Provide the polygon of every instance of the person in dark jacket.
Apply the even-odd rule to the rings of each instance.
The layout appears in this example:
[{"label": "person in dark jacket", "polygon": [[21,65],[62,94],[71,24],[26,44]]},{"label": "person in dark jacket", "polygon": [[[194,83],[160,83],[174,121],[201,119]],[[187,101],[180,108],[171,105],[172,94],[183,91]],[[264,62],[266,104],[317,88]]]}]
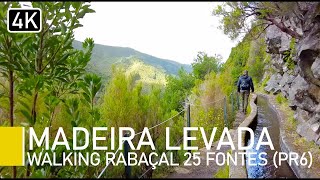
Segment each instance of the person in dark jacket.
[{"label": "person in dark jacket", "polygon": [[243,75],[239,77],[239,79],[237,83],[237,89],[238,93],[240,93],[242,101],[242,112],[245,113],[246,113],[247,108],[248,104],[248,100],[250,92],[250,88],[251,89],[253,94],[254,90],[254,87],[252,79],[249,75],[248,77],[248,72],[246,69],[243,73]]}]

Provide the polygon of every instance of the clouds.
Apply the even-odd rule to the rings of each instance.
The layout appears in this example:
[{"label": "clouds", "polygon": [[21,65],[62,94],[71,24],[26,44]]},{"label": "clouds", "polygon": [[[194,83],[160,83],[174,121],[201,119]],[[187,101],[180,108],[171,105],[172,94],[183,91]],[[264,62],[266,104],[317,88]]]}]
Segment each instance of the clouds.
[{"label": "clouds", "polygon": [[86,37],[93,37],[96,43],[115,46],[130,47],[142,52],[150,54],[157,57],[174,60],[183,63],[190,64],[196,56],[198,51],[205,51],[210,55],[221,54],[226,61],[231,49],[236,44],[220,31],[217,29],[218,23],[218,18],[211,15],[213,8],[218,2],[141,2],[92,2],[92,7],[97,13],[87,14],[81,22],[85,26],[75,31],[75,38],[82,41]]}]

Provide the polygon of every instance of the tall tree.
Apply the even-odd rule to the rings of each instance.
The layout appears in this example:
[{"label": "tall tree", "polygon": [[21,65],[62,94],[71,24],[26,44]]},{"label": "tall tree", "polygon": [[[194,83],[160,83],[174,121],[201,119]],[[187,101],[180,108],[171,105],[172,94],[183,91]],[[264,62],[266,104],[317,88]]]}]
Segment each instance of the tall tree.
[{"label": "tall tree", "polygon": [[290,21],[289,16],[290,14],[294,14],[296,18],[300,21],[300,26],[302,26],[304,20],[305,22],[304,16],[308,10],[314,9],[311,2],[305,6],[298,2],[226,2],[221,5],[219,5],[213,10],[213,14],[221,17],[220,21],[222,25],[220,27],[224,32],[227,35],[232,39],[236,39],[241,33],[253,32],[257,33],[263,31],[271,25],[274,25],[284,32],[297,39],[301,39],[302,34],[298,32],[296,28],[291,26],[287,23],[284,22],[288,20]]},{"label": "tall tree", "polygon": [[[8,8],[13,7],[21,7],[20,3],[1,3],[0,13],[1,19],[0,31],[2,32],[1,41],[1,50],[0,54],[1,58],[0,62],[2,69],[6,70],[2,74],[7,77],[9,82],[10,116],[11,125],[13,126],[14,92],[14,71],[18,70],[17,73],[19,73],[16,78],[19,82],[17,90],[22,94],[28,94],[32,96],[32,107],[28,108],[26,103],[22,104],[30,111],[21,111],[24,116],[29,120],[29,125],[34,126],[37,121],[37,105],[39,94],[45,91],[51,91],[51,95],[58,97],[67,92],[72,92],[75,88],[77,83],[75,81],[79,78],[90,58],[93,45],[92,39],[86,40],[83,46],[90,47],[82,51],[74,50],[72,44],[74,37],[74,30],[82,26],[79,21],[85,14],[94,12],[88,3],[82,2],[32,2],[30,6],[42,9],[42,31],[38,33],[28,33],[16,35],[8,34],[4,17]],[[54,114],[54,109],[58,102],[49,97],[46,102],[51,114]],[[64,87],[69,86],[67,90],[57,90],[51,87]],[[30,174],[29,165],[27,167],[27,177]],[[49,119],[51,124],[52,118]]]},{"label": "tall tree", "polygon": [[[77,51],[73,49],[72,44],[74,37],[74,30],[82,26],[79,20],[84,17],[85,14],[94,12],[94,10],[90,9],[90,5],[83,2],[32,2],[32,7],[43,9],[47,10],[42,12],[42,30],[40,33],[32,34],[24,34],[24,37],[22,41],[25,45],[21,47],[21,53],[29,60],[29,64],[24,68],[24,79],[26,79],[25,83],[29,83],[29,90],[32,89],[32,105],[30,117],[31,117],[31,125],[35,124],[37,120],[37,104],[39,93],[45,89],[47,84],[51,84],[53,82],[62,81],[66,81],[67,75],[71,70],[67,67],[75,63],[67,59],[80,58]],[[65,77],[61,77],[62,73]],[[20,86],[24,86],[23,82]],[[86,62],[81,65],[86,65]],[[89,44],[93,44],[91,41]],[[20,44],[21,42],[16,43]]]},{"label": "tall tree", "polygon": [[208,74],[213,71],[214,72],[218,72],[220,68],[221,56],[219,55],[212,56],[208,56],[205,52],[200,52],[197,54],[197,58],[195,58],[193,64],[192,62],[193,72],[196,78],[201,79],[203,80],[206,74]]},{"label": "tall tree", "polygon": [[191,89],[194,87],[196,78],[193,74],[194,73],[190,73],[186,72],[182,67],[178,72],[178,76],[174,76],[170,75],[166,78],[167,82],[166,87],[164,91],[163,97],[164,103],[164,107],[166,110],[166,112],[170,112],[172,110],[180,111],[184,108],[184,104],[183,104],[186,98],[190,93]]},{"label": "tall tree", "polygon": [[[19,4],[15,2],[4,2],[0,4],[0,29],[1,33],[0,38],[0,70],[1,76],[6,78],[9,83],[9,112],[10,126],[13,127],[14,125],[14,94],[15,90],[14,85],[16,78],[15,72],[23,70],[24,64],[25,66],[26,61],[23,61],[22,57],[15,43],[13,42],[21,40],[21,35],[16,34],[12,34],[7,31],[5,19],[6,12],[9,7],[19,7]],[[16,167],[13,167],[13,178],[16,178]]]}]

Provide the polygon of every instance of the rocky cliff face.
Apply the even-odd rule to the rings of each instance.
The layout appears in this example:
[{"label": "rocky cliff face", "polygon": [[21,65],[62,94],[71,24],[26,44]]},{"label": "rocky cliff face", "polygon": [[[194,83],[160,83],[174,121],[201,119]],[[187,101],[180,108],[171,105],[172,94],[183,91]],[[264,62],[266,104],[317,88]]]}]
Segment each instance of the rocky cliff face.
[{"label": "rocky cliff face", "polygon": [[303,18],[299,17],[295,14],[291,14],[287,19],[285,23],[301,35],[302,38],[295,40],[285,33],[281,31],[275,25],[269,26],[266,32],[267,52],[271,54],[271,67],[273,71],[267,84],[265,90],[274,94],[281,93],[289,100],[290,107],[295,110],[295,118],[299,123],[297,131],[300,135],[306,137],[307,140],[316,142],[320,146],[320,72],[320,7],[319,3],[306,3],[301,7],[307,9],[303,15]]}]

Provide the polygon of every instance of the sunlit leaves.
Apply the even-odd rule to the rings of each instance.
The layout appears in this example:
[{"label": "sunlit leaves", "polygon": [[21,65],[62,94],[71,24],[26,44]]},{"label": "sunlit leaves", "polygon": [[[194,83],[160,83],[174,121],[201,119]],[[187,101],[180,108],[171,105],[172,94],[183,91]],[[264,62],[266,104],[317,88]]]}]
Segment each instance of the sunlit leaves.
[{"label": "sunlit leaves", "polygon": [[30,103],[27,103],[28,98],[20,98],[18,102],[21,106],[18,111],[19,112],[24,116],[27,121],[26,125],[32,126],[35,123],[32,118],[31,111],[31,107]]},{"label": "sunlit leaves", "polygon": [[[241,34],[250,32],[252,29],[257,27],[252,25],[254,24],[257,25],[258,20],[266,22],[271,22],[270,19],[271,18],[286,16],[292,12],[296,5],[296,3],[286,2],[230,2],[226,2],[221,5],[218,5],[213,11],[213,15],[220,17],[220,29],[222,29],[225,34],[229,36],[229,38],[234,39],[238,38]],[[258,25],[265,27],[268,23],[261,24]]]},{"label": "sunlit leaves", "polygon": [[95,97],[99,90],[100,90],[101,86],[101,78],[94,74],[87,74],[84,78],[82,82],[79,83],[80,86],[84,92],[82,93],[84,98],[85,98],[86,102],[87,105],[90,106],[93,104],[94,100]]},{"label": "sunlit leaves", "polygon": [[45,99],[45,103],[47,107],[49,110],[49,111],[53,111],[56,106],[58,106],[58,104],[59,104],[61,100],[54,96],[46,96]]},{"label": "sunlit leaves", "polygon": [[178,73],[178,76],[171,76],[171,75],[167,77],[167,83],[165,91],[163,96],[164,104],[164,108],[165,107],[167,111],[172,110],[180,111],[184,108],[184,104],[183,103],[188,95],[190,94],[192,88],[194,87],[196,78],[193,73],[189,73],[184,70],[185,69],[180,69]]},{"label": "sunlit leaves", "polygon": [[[92,49],[94,44],[92,39],[86,39],[84,43],[84,50],[74,50],[72,44],[74,37],[74,30],[82,26],[79,22],[79,19],[83,18],[85,14],[94,12],[88,3],[80,2],[31,2],[32,7],[37,7],[44,10],[42,15],[43,23],[43,29],[40,33],[18,34],[8,34],[5,21],[8,7],[17,7],[21,6],[18,2],[0,3],[0,17],[3,21],[0,21],[0,30],[2,34],[0,37],[0,47],[0,66],[2,77],[8,77],[5,70],[13,70],[17,71],[17,84],[16,89],[20,97],[34,96],[34,99],[30,98],[30,102],[37,102],[38,92],[49,92],[45,102],[49,111],[53,112],[55,107],[60,103],[56,104],[63,95],[70,93],[76,93],[79,88],[78,83],[81,79],[85,71],[85,68],[90,59]],[[30,120],[32,105],[28,103],[28,106],[22,106],[21,113],[32,126],[36,121]],[[43,116],[47,117],[49,113],[44,113]]]},{"label": "sunlit leaves", "polygon": [[71,117],[70,120],[71,118],[71,123],[72,127],[78,127],[81,122],[82,119],[80,115],[80,111],[79,106],[80,102],[78,98],[71,98],[67,99],[65,103],[66,109],[67,114]]},{"label": "sunlit leaves", "polygon": [[83,97],[82,102],[90,108],[89,114],[90,114],[92,119],[91,122],[91,126],[89,127],[93,127],[95,122],[96,121],[100,119],[100,113],[98,109],[94,106],[95,104],[95,99],[99,90],[100,90],[102,84],[101,83],[101,77],[100,77],[95,74],[86,74],[83,79],[83,81],[79,82],[79,85],[82,90],[83,90],[82,95]]}]

